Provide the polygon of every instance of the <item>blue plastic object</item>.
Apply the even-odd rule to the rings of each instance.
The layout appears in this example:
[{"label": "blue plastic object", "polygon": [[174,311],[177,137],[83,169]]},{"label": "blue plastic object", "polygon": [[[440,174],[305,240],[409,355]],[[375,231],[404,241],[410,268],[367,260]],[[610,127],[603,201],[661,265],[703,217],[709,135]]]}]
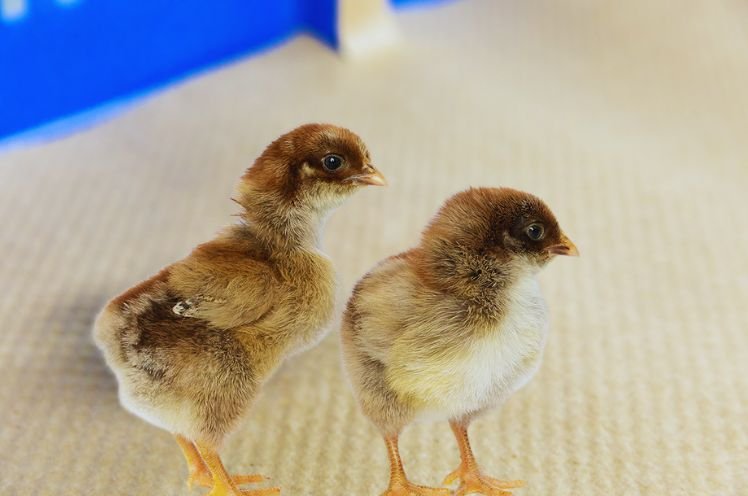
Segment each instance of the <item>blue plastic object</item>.
[{"label": "blue plastic object", "polygon": [[[109,106],[228,59],[273,45],[301,31],[309,31],[332,47],[337,47],[337,0],[145,0],[0,0],[0,142],[8,137],[96,107]],[[395,7],[432,2],[436,0],[390,0]]]},{"label": "blue plastic object", "polygon": [[390,0],[390,2],[393,6],[397,8],[414,6],[427,4],[440,3],[449,1],[451,0]]},{"label": "blue plastic object", "polygon": [[337,45],[335,0],[150,0],[141,2],[129,0],[0,0],[0,100],[0,138],[120,98],[161,85],[205,66],[276,43],[302,30],[310,31],[333,47]]}]

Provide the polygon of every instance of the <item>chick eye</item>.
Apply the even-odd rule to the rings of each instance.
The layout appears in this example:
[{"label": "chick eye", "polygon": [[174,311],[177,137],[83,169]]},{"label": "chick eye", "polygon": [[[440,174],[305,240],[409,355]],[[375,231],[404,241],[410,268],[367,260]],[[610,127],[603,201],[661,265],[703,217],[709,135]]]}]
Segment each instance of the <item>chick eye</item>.
[{"label": "chick eye", "polygon": [[324,168],[329,171],[335,171],[339,169],[343,166],[343,159],[338,155],[333,154],[329,154],[322,159],[322,163]]},{"label": "chick eye", "polygon": [[540,224],[534,223],[526,228],[525,232],[530,239],[534,241],[537,241],[543,238],[544,234],[544,227]]}]

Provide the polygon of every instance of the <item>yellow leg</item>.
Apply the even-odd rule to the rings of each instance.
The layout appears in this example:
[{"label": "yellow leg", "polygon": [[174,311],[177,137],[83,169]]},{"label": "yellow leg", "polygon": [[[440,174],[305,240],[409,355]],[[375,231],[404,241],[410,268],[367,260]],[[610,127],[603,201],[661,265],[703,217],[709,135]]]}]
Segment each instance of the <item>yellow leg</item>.
[{"label": "yellow leg", "polygon": [[276,496],[280,494],[280,489],[276,488],[262,489],[250,491],[242,491],[237,488],[237,485],[266,480],[262,475],[231,476],[227,473],[214,447],[203,443],[193,443],[181,436],[177,436],[177,441],[181,448],[190,467],[190,477],[188,484],[195,483],[202,486],[211,487],[210,496],[239,496],[243,495],[254,496]]},{"label": "yellow leg", "polygon": [[182,451],[188,466],[189,474],[187,482],[188,487],[192,489],[194,483],[200,486],[212,487],[212,477],[209,470],[193,443],[183,436],[179,435],[175,435],[176,440]]},{"label": "yellow leg", "polygon": [[[213,478],[210,471],[198,451],[194,444],[182,435],[175,435],[176,440],[182,451],[188,465],[189,474],[187,484],[190,489],[195,485],[209,488],[213,486]],[[239,475],[230,476],[235,485],[242,485],[252,483],[263,482],[266,478],[259,474]]]},{"label": "yellow leg", "polygon": [[439,488],[434,488],[416,485],[408,481],[402,465],[398,447],[398,436],[393,436],[385,437],[385,442],[387,447],[391,470],[389,487],[381,496],[450,496],[450,490]]},{"label": "yellow leg", "polygon": [[461,457],[461,465],[446,477],[443,483],[448,486],[459,479],[460,485],[454,496],[462,496],[470,494],[480,494],[490,496],[511,496],[512,493],[506,490],[524,486],[524,481],[519,480],[505,481],[486,476],[481,473],[473,454],[468,437],[467,426],[459,422],[451,421],[450,425],[457,440]]}]

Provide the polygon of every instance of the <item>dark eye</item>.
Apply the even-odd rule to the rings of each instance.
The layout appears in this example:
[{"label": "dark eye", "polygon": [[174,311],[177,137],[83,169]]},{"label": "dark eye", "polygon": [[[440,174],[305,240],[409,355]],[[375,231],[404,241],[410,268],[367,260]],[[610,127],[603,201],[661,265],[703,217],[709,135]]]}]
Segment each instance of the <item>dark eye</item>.
[{"label": "dark eye", "polygon": [[537,241],[543,238],[544,234],[544,227],[540,224],[535,223],[530,225],[526,228],[525,232],[530,239],[534,241]]},{"label": "dark eye", "polygon": [[329,154],[322,159],[322,163],[324,168],[329,171],[335,171],[339,169],[343,166],[343,159],[338,155],[333,154]]}]

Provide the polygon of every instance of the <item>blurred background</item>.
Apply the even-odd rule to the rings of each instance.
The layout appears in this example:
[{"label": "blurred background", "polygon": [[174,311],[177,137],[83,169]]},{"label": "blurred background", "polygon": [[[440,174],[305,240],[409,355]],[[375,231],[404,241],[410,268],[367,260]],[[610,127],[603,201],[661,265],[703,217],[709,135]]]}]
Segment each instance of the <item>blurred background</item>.
[{"label": "blurred background", "polygon": [[[115,382],[92,343],[89,326],[106,300],[180,257],[231,220],[236,206],[229,200],[238,177],[270,141],[299,124],[316,120],[344,125],[361,135],[390,186],[357,194],[331,217],[322,244],[339,271],[341,306],[354,282],[377,260],[412,246],[424,225],[446,197],[471,185],[513,186],[544,197],[583,254],[578,260],[556,260],[540,277],[552,313],[552,330],[543,367],[534,380],[501,409],[477,421],[473,429],[475,450],[486,471],[498,477],[528,480],[517,495],[741,495],[748,485],[748,220],[748,4],[740,0],[525,1],[521,0],[385,1],[362,0],[192,1],[0,0],[0,281],[5,289],[0,302],[0,494],[187,495],[182,457],[170,435],[129,415],[118,405]],[[224,448],[229,470],[267,473],[289,495],[376,495],[385,489],[388,466],[378,433],[358,411],[340,369],[336,325],[317,349],[290,360],[274,377],[243,426]],[[446,424],[410,427],[401,440],[406,469],[416,482],[435,485],[458,463],[458,453]]]}]

